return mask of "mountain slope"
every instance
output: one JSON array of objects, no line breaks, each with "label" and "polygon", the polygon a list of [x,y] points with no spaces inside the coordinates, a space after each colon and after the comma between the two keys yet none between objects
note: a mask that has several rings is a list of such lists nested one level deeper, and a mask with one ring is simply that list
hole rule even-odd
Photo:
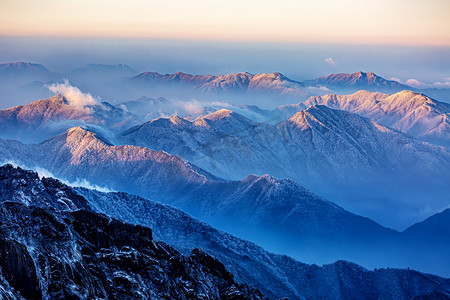
[{"label": "mountain slope", "polygon": [[420,237],[427,240],[435,240],[437,239],[447,243],[448,247],[450,244],[450,209],[448,208],[440,213],[434,215],[421,222],[415,224],[411,226],[404,231],[404,234],[415,238]]},{"label": "mountain slope", "polygon": [[161,84],[170,84],[193,85],[202,84],[212,80],[216,77],[212,75],[193,75],[181,72],[177,72],[173,74],[167,74],[163,75],[156,72],[144,72],[139,74],[131,79],[133,81],[139,82],[139,81],[148,83]]},{"label": "mountain slope", "polygon": [[138,225],[132,225],[93,212],[84,198],[77,195],[68,187],[53,179],[39,179],[36,174],[7,166],[2,168],[0,177],[2,225],[0,237],[0,268],[2,275],[0,294],[16,293],[15,299],[20,299],[17,294],[29,299],[66,298],[88,299],[97,298],[136,299],[181,299],[206,297],[216,299],[226,299],[238,297],[242,299],[266,299],[258,290],[236,282],[232,274],[217,260],[198,249],[194,249],[189,256],[183,256],[167,244],[153,240],[151,229]]},{"label": "mountain slope", "polygon": [[317,84],[322,85],[334,90],[338,91],[342,91],[350,89],[357,90],[365,90],[377,92],[394,92],[403,90],[410,89],[410,87],[399,83],[400,82],[385,79],[377,75],[372,72],[364,72],[360,71],[352,74],[347,73],[331,74],[318,78],[314,80],[305,81],[304,83],[311,84]]},{"label": "mountain slope", "polygon": [[280,95],[301,96],[307,95],[303,90],[306,86],[303,84],[290,79],[280,73],[276,72],[274,73],[261,73],[254,75],[247,73],[240,73],[216,76],[214,79],[199,86],[198,89],[213,92],[254,92],[275,93],[279,93]]},{"label": "mountain slope", "polygon": [[[425,207],[432,207],[432,211],[439,211],[448,204],[445,196],[449,192],[447,183],[450,176],[450,154],[447,150],[424,143],[358,115],[317,105],[309,108],[274,126],[257,123],[226,110],[220,110],[213,114],[215,121],[201,117],[193,122],[177,117],[153,120],[124,132],[117,137],[118,143],[138,145],[179,155],[196,165],[219,177],[236,180],[245,178],[249,174],[270,174],[279,178],[292,178],[325,197],[334,201],[345,207],[384,223],[403,228],[422,218]],[[404,205],[408,206],[408,211],[398,210]],[[410,201],[413,194],[416,201]],[[430,190],[434,196],[430,200]]]},{"label": "mountain slope", "polygon": [[[0,152],[5,160],[21,162],[25,166],[44,168],[59,177],[73,182],[84,178],[93,184],[136,194],[172,204],[213,225],[268,246],[273,250],[282,251],[300,257],[301,253],[308,253],[312,261],[316,260],[327,261],[339,258],[351,259],[361,262],[371,251],[371,245],[377,242],[380,237],[390,239],[395,233],[366,218],[359,217],[315,195],[292,180],[281,180],[268,176],[248,176],[245,180],[229,182],[219,179],[174,155],[135,146],[111,146],[98,135],[75,127],[66,133],[38,145],[25,145],[12,141],[0,140]],[[334,244],[334,249],[325,251],[325,245]],[[349,249],[354,242],[358,250]],[[266,233],[261,236],[262,229]]]},{"label": "mountain slope", "polygon": [[246,93],[256,93],[267,96],[274,95],[278,95],[282,97],[302,97],[312,94],[323,94],[324,92],[321,87],[315,84],[306,84],[295,81],[278,72],[272,73],[260,73],[255,75],[245,72],[222,75],[192,75],[179,72],[172,74],[167,74],[163,75],[155,72],[145,72],[131,79],[130,83],[134,82],[144,84],[148,87],[152,86],[156,88],[160,85],[170,85],[174,87],[180,87],[189,88],[193,91],[197,92],[218,93],[232,97],[235,93],[239,94]]},{"label": "mountain slope", "polygon": [[0,111],[0,138],[6,138],[15,139],[26,142],[39,142],[64,131],[74,126],[79,125],[92,126],[100,130],[122,130],[137,123],[132,115],[106,102],[100,103],[93,102],[84,104],[79,104],[64,97],[60,94],[49,98],[35,101],[23,106],[21,105]]},{"label": "mountain slope", "polygon": [[[302,299],[327,298],[340,299],[357,298],[410,299],[415,296],[434,293],[448,295],[450,287],[450,280],[409,270],[381,269],[371,272],[352,263],[341,261],[322,267],[304,264],[285,256],[272,254],[253,244],[217,230],[172,207],[123,193],[106,193],[80,188],[75,190],[51,178],[39,179],[36,173],[9,166],[0,167],[0,199],[8,199],[17,203],[5,202],[0,204],[9,224],[6,229],[17,235],[26,235],[26,228],[10,226],[22,218],[22,203],[26,203],[31,211],[36,211],[36,207],[54,207],[58,210],[52,213],[48,210],[42,209],[45,216],[54,215],[52,224],[36,213],[32,216],[41,222],[31,232],[45,226],[48,235],[53,232],[53,223],[71,231],[71,224],[75,224],[74,228],[83,238],[97,228],[103,230],[87,238],[90,241],[106,236],[106,241],[111,241],[106,233],[114,237],[113,244],[130,243],[134,249],[119,246],[115,251],[103,250],[98,260],[89,266],[91,271],[97,262],[106,264],[95,269],[101,273],[107,271],[114,260],[116,268],[121,268],[124,272],[114,274],[116,281],[126,283],[135,277],[133,269],[129,270],[123,267],[131,264],[134,268],[137,249],[137,258],[146,257],[145,248],[147,238],[151,239],[149,247],[156,247],[153,253],[160,256],[154,258],[153,265],[162,265],[167,256],[166,251],[174,256],[155,278],[164,273],[183,279],[177,285],[169,286],[171,292],[180,291],[187,281],[193,283],[188,290],[198,291],[198,288],[208,288],[209,271],[220,280],[214,282],[222,283],[221,276],[231,276],[222,268],[221,264],[200,251],[191,249],[200,247],[206,252],[220,260],[236,277],[237,282],[246,282],[259,287],[271,298],[289,297],[291,299]],[[231,279],[228,284],[238,289],[245,295],[258,295],[254,290],[243,285],[236,283]],[[98,212],[104,212],[116,218],[136,224],[144,225],[145,227],[126,224],[91,212],[91,208]],[[140,290],[143,282],[140,280],[132,285],[122,285],[122,292],[132,289],[136,291]],[[164,243],[170,243],[183,253],[192,253],[190,259],[184,259],[172,249]],[[62,200],[66,203],[77,203],[70,209],[61,209]],[[209,268],[191,270],[193,266],[200,266],[204,263],[209,263]],[[84,260],[88,260],[91,253],[84,248]],[[35,243],[33,254],[41,250],[39,243]],[[59,253],[63,252],[61,245],[65,245],[63,240],[59,245]],[[67,220],[60,226],[61,215]],[[76,210],[80,205],[89,205],[81,210]],[[152,290],[159,290],[161,286],[155,285]],[[10,214],[11,207],[15,207],[14,214]],[[110,222],[107,226],[103,223],[106,219]],[[65,237],[65,229],[59,236]],[[142,258],[138,264],[143,265]],[[62,278],[66,278],[64,272]]]},{"label": "mountain slope", "polygon": [[425,172],[440,172],[442,166],[449,166],[449,153],[439,148],[424,144],[357,115],[331,109],[324,106],[313,106],[274,126],[256,123],[234,112],[222,109],[212,114],[200,117],[193,122],[174,116],[169,119],[157,119],[123,132],[118,137],[119,142],[147,147],[179,155],[214,174],[233,179],[241,178],[250,173],[260,174],[269,173],[281,177],[292,177],[301,182],[308,182],[308,178],[319,176],[328,180],[336,180],[349,179],[358,177],[359,173],[381,171],[413,175]]},{"label": "mountain slope", "polygon": [[312,97],[301,104],[307,106],[317,104],[325,105],[335,109],[341,109],[356,113],[369,118],[377,122],[402,131],[423,140],[432,142],[446,146],[450,146],[450,104],[434,100],[422,94],[416,93],[409,91],[404,91],[391,95],[361,91],[350,95],[329,95],[318,97]]},{"label": "mountain slope", "polygon": [[46,81],[55,79],[58,75],[50,71],[44,66],[40,64],[33,63],[27,62],[14,62],[12,63],[6,63],[0,64],[0,73],[1,85],[19,85],[36,81]]}]

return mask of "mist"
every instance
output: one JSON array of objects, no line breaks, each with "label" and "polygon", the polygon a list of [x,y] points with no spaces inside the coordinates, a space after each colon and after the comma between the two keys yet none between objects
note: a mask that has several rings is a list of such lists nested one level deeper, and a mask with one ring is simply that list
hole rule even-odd
[{"label": "mist", "polygon": [[360,70],[371,71],[385,78],[395,77],[404,80],[412,78],[422,81],[442,81],[444,77],[449,77],[450,54],[445,47],[402,46],[380,45],[318,44],[226,42],[150,39],[50,38],[14,37],[0,37],[0,62],[29,61],[43,64],[54,72],[65,73],[89,63],[108,64],[126,64],[138,72],[153,71],[165,74],[179,71],[196,74],[223,74],[247,71],[251,73],[264,73],[279,72],[297,80],[304,80],[318,77],[329,73],[354,72]]}]

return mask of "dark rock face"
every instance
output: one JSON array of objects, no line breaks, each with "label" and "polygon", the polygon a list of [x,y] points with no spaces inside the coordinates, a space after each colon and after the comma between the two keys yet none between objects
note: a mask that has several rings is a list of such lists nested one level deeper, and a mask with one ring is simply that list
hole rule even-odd
[{"label": "dark rock face", "polygon": [[23,245],[13,240],[9,240],[0,234],[0,267],[4,277],[10,284],[13,287],[17,290],[22,291],[23,298],[37,299],[41,299],[41,292],[35,268],[34,263],[27,250]]},{"label": "dark rock face", "polygon": [[[118,221],[85,209],[88,205],[84,198],[77,195],[71,203],[76,208],[60,210],[49,205],[58,203],[58,195],[71,196],[70,188],[55,180],[45,179],[41,182],[35,173],[7,166],[0,171],[5,172],[0,182],[0,213],[1,217],[0,232],[0,295],[6,299],[16,299],[20,297],[27,299],[89,299],[93,298],[112,299],[265,299],[261,292],[244,284],[238,284],[231,273],[227,271],[222,263],[196,248],[187,258],[165,243],[153,241],[151,229]],[[35,192],[41,196],[31,200],[25,190],[16,189],[16,195],[10,188],[16,183],[26,186],[34,176]],[[24,181],[16,181],[23,176]],[[13,194],[14,198],[6,198]]]}]

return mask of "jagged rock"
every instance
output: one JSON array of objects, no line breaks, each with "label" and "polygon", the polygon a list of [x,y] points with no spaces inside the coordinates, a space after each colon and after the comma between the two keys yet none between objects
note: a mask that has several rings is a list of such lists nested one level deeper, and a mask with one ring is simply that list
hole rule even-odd
[{"label": "jagged rock", "polygon": [[[139,225],[133,225],[116,220],[83,208],[89,208],[87,201],[68,187],[53,179],[40,180],[36,173],[7,166],[1,169],[0,194],[1,198],[0,211],[2,218],[0,229],[0,270],[5,282],[0,284],[0,291],[5,297],[15,299],[18,294],[26,299],[88,299],[95,298],[134,299],[226,299],[234,295],[247,299],[264,299],[263,294],[254,288],[237,283],[234,278],[219,261],[198,250],[193,251],[192,256],[186,257],[165,243],[152,240],[152,229]],[[61,192],[67,197],[75,196],[73,209],[61,209],[57,204]],[[44,199],[32,198],[25,202],[21,196],[31,194],[37,188]]]}]

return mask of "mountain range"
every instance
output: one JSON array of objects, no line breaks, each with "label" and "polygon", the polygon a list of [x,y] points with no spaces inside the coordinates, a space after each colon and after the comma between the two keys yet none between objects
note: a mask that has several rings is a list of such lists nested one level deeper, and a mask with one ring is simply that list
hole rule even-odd
[{"label": "mountain range", "polygon": [[[403,218],[400,212],[388,209],[386,205],[397,203],[409,202],[408,206],[419,214],[424,208],[422,201],[413,202],[409,201],[410,193],[414,193],[416,198],[425,201],[437,211],[446,206],[447,182],[450,177],[449,152],[442,148],[421,142],[402,133],[355,114],[333,109],[319,105],[314,105],[275,125],[254,122],[234,112],[223,109],[191,121],[175,116],[168,119],[156,119],[130,129],[120,134],[116,140],[122,144],[131,144],[169,152],[180,156],[213,174],[220,177],[235,180],[244,178],[249,174],[271,174],[280,178],[291,178],[309,187],[314,191],[335,201],[348,208],[358,208],[358,212],[384,222],[388,220],[397,220],[395,227],[412,221]],[[430,189],[440,196],[431,201],[428,196]],[[389,198],[390,204],[380,201],[376,197]],[[421,183],[411,186],[411,182]]]},{"label": "mountain range", "polygon": [[95,102],[84,104],[77,99],[71,100],[59,94],[50,98],[39,100],[26,105],[21,105],[0,111],[0,129],[2,138],[15,139],[27,142],[40,142],[64,131],[71,127],[79,125],[92,126],[105,132],[109,130],[116,131],[121,131],[139,122],[129,113],[106,102]]},{"label": "mountain range", "polygon": [[0,164],[11,163],[37,171],[41,175],[9,165],[0,168],[0,208],[3,218],[0,223],[0,296],[7,298],[164,298],[229,298],[258,299],[287,297],[295,299],[324,298],[447,298],[450,293],[448,280],[409,269],[448,277],[450,244],[448,197],[450,176],[450,105],[429,94],[420,93],[395,81],[384,79],[372,73],[334,74],[308,81],[295,81],[278,72],[253,75],[245,72],[222,75],[161,74],[154,72],[139,73],[126,65],[88,65],[63,74],[55,73],[38,64],[17,63],[0,65],[2,105],[26,95],[60,94],[0,111]]},{"label": "mountain range", "polygon": [[[333,109],[322,105],[315,105],[298,112],[276,125],[258,123],[227,109],[222,109],[192,120],[176,116],[156,119],[120,132],[123,129],[139,123],[140,118],[105,102],[81,106],[72,105],[65,97],[59,95],[48,99],[36,101],[26,105],[0,111],[1,138],[17,139],[23,142],[40,142],[77,125],[96,133],[107,144],[137,145],[178,155],[211,174],[229,180],[242,180],[250,174],[270,174],[279,178],[291,178],[310,188],[317,193],[361,214],[371,217],[390,226],[403,227],[422,218],[423,202],[409,203],[410,211],[417,212],[413,218],[404,217],[393,210],[387,208],[386,200],[379,201],[377,197],[391,200],[389,205],[407,202],[410,194],[414,193],[416,199],[424,199],[435,213],[446,206],[447,180],[449,176],[448,151],[416,140],[408,136],[355,114]],[[405,107],[410,103],[425,97],[413,93],[403,92],[390,97]],[[385,95],[360,91],[352,96],[359,101],[365,97],[376,100]],[[284,114],[288,111],[295,111],[307,105],[300,103],[287,110],[283,107],[271,113]],[[428,200],[429,189],[441,196]],[[242,111],[249,110],[260,113],[255,107],[241,106]],[[384,223],[388,220],[397,220],[396,223]],[[411,186],[411,180],[420,184]],[[307,100],[326,99],[331,96]],[[331,106],[335,102],[322,102]],[[379,186],[390,187],[384,190]],[[391,107],[386,105],[386,112]],[[342,104],[343,109],[349,108]]]},{"label": "mountain range", "polygon": [[[0,283],[0,296],[7,299],[42,299],[69,298],[80,299],[103,298],[128,299],[176,299],[199,298],[205,295],[215,299],[266,299],[261,292],[247,285],[237,283],[231,273],[216,259],[198,249],[193,249],[190,255],[184,256],[167,244],[154,240],[151,229],[138,225],[133,225],[93,212],[87,201],[70,188],[51,178],[40,179],[36,174],[7,166],[1,168],[0,185],[2,224],[0,238],[0,268],[2,272]],[[425,283],[424,290],[429,289],[429,284]],[[441,289],[440,285],[435,285],[435,289]]]},{"label": "mountain range", "polygon": [[[404,90],[412,90],[420,93],[421,90],[401,84],[395,81],[385,79],[371,72],[364,72],[332,74],[312,80],[299,81],[291,79],[279,72],[252,74],[245,72],[217,75],[193,75],[181,72],[170,74],[162,74],[155,72],[143,72],[139,74],[130,67],[124,64],[112,65],[89,64],[65,73],[50,72],[43,65],[19,62],[17,63],[5,63],[0,65],[0,76],[4,84],[0,91],[7,98],[3,101],[11,106],[39,96],[46,97],[51,95],[44,86],[55,82],[59,82],[65,78],[72,82],[83,90],[107,100],[109,102],[122,102],[139,98],[143,96],[155,98],[160,97],[179,99],[186,101],[192,100],[193,97],[197,99],[210,100],[213,95],[234,104],[239,104],[243,103],[268,106],[267,103],[280,105],[290,103],[296,100],[306,100],[307,96],[322,95],[333,93],[352,93],[360,90],[377,91],[391,94]],[[448,89],[427,88],[423,90],[427,95],[441,100],[450,101]]]},{"label": "mountain range", "polygon": [[[426,252],[419,252],[405,260],[388,254],[392,249],[405,249],[402,243],[397,246],[398,233],[383,227],[369,219],[355,215],[316,195],[292,180],[279,180],[268,175],[260,176],[251,175],[240,181],[230,181],[221,179],[174,155],[137,146],[113,146],[104,137],[78,127],[70,130],[43,143],[26,145],[12,140],[0,140],[0,152],[6,161],[15,161],[29,167],[47,170],[56,176],[72,182],[79,182],[83,179],[95,185],[136,194],[173,205],[218,228],[256,242],[268,249],[277,252],[285,253],[309,262],[329,262],[338,259],[345,259],[372,266],[384,265],[413,266],[426,269],[428,266],[434,272],[441,272],[439,267],[445,265],[438,257],[427,261],[427,267],[417,261],[417,257]],[[428,243],[428,251],[441,244]]]},{"label": "mountain range", "polygon": [[409,91],[403,91],[392,95],[360,91],[350,95],[331,95],[312,97],[301,104],[306,107],[317,104],[324,105],[336,109],[346,110],[369,118],[377,122],[406,133],[419,139],[450,147],[450,104],[432,99],[423,94],[416,93]]},{"label": "mountain range", "polygon": [[393,92],[395,90],[400,91],[404,90],[411,89],[411,87],[401,84],[397,81],[387,80],[377,75],[372,72],[365,73],[365,72],[360,71],[352,74],[345,73],[331,74],[312,80],[306,81],[307,83],[314,84],[322,85],[331,88],[337,89],[340,91],[345,91],[345,89],[357,89],[380,92],[383,91]]},{"label": "mountain range", "polygon": [[[172,298],[197,297],[203,293],[211,297],[253,299],[264,299],[263,295],[257,290],[241,282],[244,281],[259,288],[271,298],[288,297],[292,299],[319,298],[324,297],[337,299],[358,298],[408,299],[418,296],[447,296],[450,289],[450,280],[406,269],[380,269],[369,271],[357,265],[344,261],[322,266],[304,264],[285,256],[272,254],[253,244],[217,230],[172,207],[123,193],[106,193],[85,189],[73,189],[52,178],[39,178],[36,173],[7,165],[0,168],[0,208],[4,217],[1,240],[2,269],[10,271],[0,284],[2,296],[14,298],[20,296],[39,298],[63,296],[75,296],[83,298],[104,295],[129,298],[144,297],[161,298],[170,294]],[[105,210],[117,220],[100,214]],[[233,272],[236,276],[226,270],[220,261],[225,262],[225,267]],[[200,246],[203,250],[191,249]],[[40,231],[46,234],[35,234]],[[176,250],[166,243],[172,244]]]}]

